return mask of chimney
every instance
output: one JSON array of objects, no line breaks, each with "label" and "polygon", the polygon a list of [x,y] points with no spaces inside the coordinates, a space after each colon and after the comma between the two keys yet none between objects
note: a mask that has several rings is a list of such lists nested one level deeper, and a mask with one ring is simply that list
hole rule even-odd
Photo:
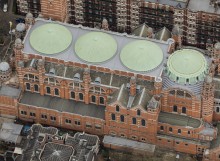
[{"label": "chimney", "polygon": [[133,75],[130,80],[130,94],[131,96],[135,96],[136,94],[136,79]]}]

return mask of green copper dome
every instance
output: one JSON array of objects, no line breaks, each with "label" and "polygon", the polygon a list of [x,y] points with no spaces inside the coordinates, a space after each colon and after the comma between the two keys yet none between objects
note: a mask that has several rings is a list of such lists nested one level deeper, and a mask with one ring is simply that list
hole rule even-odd
[{"label": "green copper dome", "polygon": [[160,65],[163,60],[163,53],[160,47],[156,44],[152,42],[144,40],[137,40],[126,45],[122,50],[120,56],[122,63],[128,68],[135,71],[140,71],[144,72],[147,71],[152,70],[158,66]]},{"label": "green copper dome", "polygon": [[113,57],[117,50],[117,43],[114,38],[113,38],[109,35],[105,33],[99,32],[90,32],[80,37],[76,42],[75,47],[75,51],[78,57],[87,62],[95,63],[99,63],[107,60]]},{"label": "green copper dome", "polygon": [[55,54],[63,51],[68,48],[72,41],[72,35],[70,31],[65,27],[61,25],[57,24],[45,24],[33,30],[30,36],[30,43],[33,48],[37,51],[44,54]]},{"label": "green copper dome", "polygon": [[190,49],[182,49],[184,50],[179,50],[174,52],[169,58],[167,64],[167,70],[169,78],[172,80],[182,84],[188,83],[190,84],[194,84],[199,81],[204,80],[204,77],[208,69],[208,65],[206,60],[202,53],[201,53],[198,51]]}]

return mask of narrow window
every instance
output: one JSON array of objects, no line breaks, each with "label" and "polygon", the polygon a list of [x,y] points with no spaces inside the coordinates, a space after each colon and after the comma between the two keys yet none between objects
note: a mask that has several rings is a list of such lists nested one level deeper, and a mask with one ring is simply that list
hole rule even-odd
[{"label": "narrow window", "polygon": [[30,83],[26,83],[26,90],[30,90]]},{"label": "narrow window", "polygon": [[82,97],[84,97],[82,93],[79,93],[79,98],[80,100],[84,100],[84,98]]},{"label": "narrow window", "polygon": [[35,84],[34,87],[35,92],[38,92],[39,90],[39,86]]},{"label": "narrow window", "polygon": [[163,126],[162,126],[160,126],[160,130],[162,130],[163,132],[164,128]]},{"label": "narrow window", "polygon": [[146,126],[146,122],[143,118],[141,121],[141,125],[144,126]]},{"label": "narrow window", "polygon": [[96,97],[94,96],[91,97],[93,103],[96,103]]},{"label": "narrow window", "polygon": [[132,118],[132,124],[136,124],[136,118]]},{"label": "narrow window", "polygon": [[117,104],[116,108],[116,112],[119,112],[119,106]]},{"label": "narrow window", "polygon": [[215,111],[219,113],[220,112],[220,108],[218,106],[216,109],[217,110]]},{"label": "narrow window", "polygon": [[100,97],[100,104],[104,104],[104,98],[102,97]]},{"label": "narrow window", "polygon": [[56,87],[54,92],[56,96],[59,96],[59,91]]},{"label": "narrow window", "polygon": [[115,114],[111,114],[112,121],[113,120],[115,120]]},{"label": "narrow window", "polygon": [[140,116],[141,114],[141,112],[138,108],[137,113],[137,115]]},{"label": "narrow window", "polygon": [[172,132],[173,131],[172,127],[169,127],[169,132]]},{"label": "narrow window", "polygon": [[178,134],[181,134],[181,129],[178,129]]},{"label": "narrow window", "polygon": [[46,93],[49,94],[51,93],[50,87],[46,87]]},{"label": "narrow window", "polygon": [[177,106],[175,104],[173,107],[173,112],[177,112]]},{"label": "narrow window", "polygon": [[124,122],[124,115],[121,115],[120,117],[120,121],[123,122]]},{"label": "narrow window", "polygon": [[71,98],[74,99],[75,99],[75,92],[71,91]]},{"label": "narrow window", "polygon": [[186,114],[186,107],[182,107],[182,113]]}]

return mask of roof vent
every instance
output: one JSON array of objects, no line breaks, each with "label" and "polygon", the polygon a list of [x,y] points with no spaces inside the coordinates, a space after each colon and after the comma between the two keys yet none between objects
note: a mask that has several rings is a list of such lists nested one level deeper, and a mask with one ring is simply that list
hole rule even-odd
[{"label": "roof vent", "polygon": [[52,68],[49,70],[49,74],[54,75],[55,75],[55,70],[56,69]]},{"label": "roof vent", "polygon": [[130,83],[127,83],[126,86],[127,89],[130,89]]},{"label": "roof vent", "polygon": [[76,73],[73,78],[73,79],[78,80],[80,80],[80,74],[78,73]]},{"label": "roof vent", "polygon": [[101,79],[102,78],[98,77],[96,78],[95,79],[95,83],[100,84],[101,84]]},{"label": "roof vent", "polygon": [[137,93],[140,92],[140,85],[137,85],[136,87],[136,91]]}]

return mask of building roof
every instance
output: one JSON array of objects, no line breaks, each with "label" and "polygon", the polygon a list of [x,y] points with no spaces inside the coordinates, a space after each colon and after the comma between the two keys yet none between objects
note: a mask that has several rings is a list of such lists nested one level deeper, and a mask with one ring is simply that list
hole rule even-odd
[{"label": "building roof", "polygon": [[[220,11],[218,5],[220,4],[217,4],[217,8],[214,7],[214,3],[213,5],[210,5],[210,0],[189,0],[189,3],[187,8],[192,11],[194,12],[201,11],[209,13],[213,13],[220,14]],[[218,1],[217,1],[218,3],[220,2]]]},{"label": "building roof", "polygon": [[0,71],[4,71],[2,72],[9,70],[10,68],[9,64],[6,62],[1,62],[0,65]]},{"label": "building roof", "polygon": [[189,0],[145,0],[146,2],[150,2],[162,4],[172,6],[176,8],[186,8],[187,4]]},{"label": "building roof", "polygon": [[18,98],[20,96],[21,90],[22,89],[19,89],[7,86],[0,86],[0,95],[5,96],[6,96],[14,98]]},{"label": "building roof", "polygon": [[[139,37],[131,35],[128,35],[124,33],[123,34],[109,31],[96,29],[94,28],[82,27],[81,25],[77,25],[65,24],[60,22],[56,22],[47,20],[40,19],[36,19],[36,21],[33,26],[29,29],[24,40],[24,47],[23,52],[27,54],[33,54],[51,57],[66,61],[78,62],[79,63],[90,65],[95,65],[111,69],[112,70],[129,71],[133,72],[147,75],[153,77],[157,77],[161,75],[161,71],[163,67],[163,62],[165,62],[168,55],[167,50],[168,52],[169,43],[167,42],[163,42],[156,40]],[[153,45],[158,47],[156,48],[160,48],[163,54],[163,58],[162,62],[158,67],[153,70],[140,72],[136,71],[136,72],[129,69],[129,68],[125,67],[121,61],[120,56],[121,51],[124,47],[126,45],[131,42],[137,41],[138,40],[145,40],[146,42],[150,41],[151,43],[156,45]],[[98,63],[86,62],[79,58],[76,53],[74,49],[75,44],[79,40],[82,35],[86,35],[87,33],[91,33],[93,32],[99,32],[107,34],[113,38],[117,43],[117,50],[115,54],[112,58],[101,63]],[[72,41],[70,46],[65,50],[57,54],[44,54],[33,49],[31,44],[30,43],[31,36],[34,31],[41,27],[45,25],[46,24],[55,24],[55,26],[58,24],[70,31],[72,36]],[[49,42],[45,42],[45,44],[49,43],[52,44],[51,47],[54,47],[56,43],[60,43],[60,40],[56,41],[58,42],[53,43]],[[145,60],[146,64],[151,63],[152,60]],[[38,47],[41,43],[36,42]],[[63,37],[63,38],[59,37],[59,39],[62,39],[66,37]],[[44,40],[48,40],[48,37],[47,39]],[[104,42],[100,45],[101,46]],[[152,46],[151,48],[148,49],[152,49]],[[44,46],[43,43],[42,46]],[[45,48],[47,48],[46,45]],[[46,32],[48,31],[43,31]]]},{"label": "building roof", "polygon": [[49,142],[50,143],[46,143],[44,149],[42,151],[40,158],[43,161],[69,161],[74,151],[72,147],[67,145],[53,143]]},{"label": "building roof", "polygon": [[16,25],[16,29],[18,32],[22,32],[25,31],[25,27],[26,28],[24,23],[19,23]]},{"label": "building roof", "polygon": [[20,125],[12,123],[8,123],[4,122],[2,125],[2,127],[0,131],[0,140],[2,141],[14,143],[16,144],[18,140],[18,138],[20,135],[21,131],[23,127],[23,125]]},{"label": "building roof", "polygon": [[79,38],[76,42],[75,47],[75,51],[78,57],[84,61],[94,63],[100,63],[108,60],[114,56],[117,50],[117,43],[115,39],[111,36],[105,33],[99,32],[89,32],[91,33],[87,33],[79,37]]},{"label": "building roof", "polygon": [[181,49],[183,50],[178,50],[173,53],[168,59],[167,66],[167,72],[170,79],[177,82],[181,84],[185,84],[187,83],[194,84],[198,82],[199,81],[203,81],[206,73],[208,72],[208,64],[206,59],[203,55],[203,54],[196,50],[188,49]]},{"label": "building roof", "polygon": [[165,27],[164,27],[155,33],[155,37],[154,38],[158,40],[160,40],[167,41],[170,37],[171,39],[172,35],[170,31]]},{"label": "building roof", "polygon": [[159,122],[164,123],[165,123],[176,126],[182,126],[186,127],[197,128],[201,126],[202,122],[199,120],[188,116],[176,114],[163,112],[160,112],[158,119]]},{"label": "building roof", "polygon": [[153,70],[161,64],[163,60],[163,52],[160,47],[156,44],[152,42],[143,40],[138,40],[129,43],[124,47],[123,48],[120,54],[120,58],[124,66],[125,66],[131,70],[141,72]]},{"label": "building roof", "polygon": [[23,96],[20,101],[21,104],[32,105],[32,106],[41,107],[53,110],[56,110],[61,112],[65,112],[77,114],[79,115],[93,117],[103,119],[105,118],[105,107],[103,106],[99,106],[92,104],[88,104],[88,105],[82,102],[73,101],[73,100],[62,99],[58,97],[54,97],[46,95],[42,96],[39,94],[37,93],[25,92],[24,91]]},{"label": "building roof", "polygon": [[142,37],[146,37],[149,35],[147,35],[149,27],[144,23],[143,24],[134,29],[132,32],[133,35]]},{"label": "building roof", "polygon": [[140,142],[131,140],[124,138],[106,135],[105,134],[103,141],[103,143],[109,145],[109,144],[115,146],[121,147],[122,149],[125,148],[133,149],[137,150],[144,151],[152,153],[154,153],[155,147],[155,145]]},{"label": "building roof", "polygon": [[30,43],[33,48],[34,49],[39,52],[45,54],[54,54],[62,52],[69,47],[72,41],[72,35],[70,31],[65,27],[61,25],[57,24],[47,23],[49,24],[45,24],[33,30],[31,34],[30,35]]}]

